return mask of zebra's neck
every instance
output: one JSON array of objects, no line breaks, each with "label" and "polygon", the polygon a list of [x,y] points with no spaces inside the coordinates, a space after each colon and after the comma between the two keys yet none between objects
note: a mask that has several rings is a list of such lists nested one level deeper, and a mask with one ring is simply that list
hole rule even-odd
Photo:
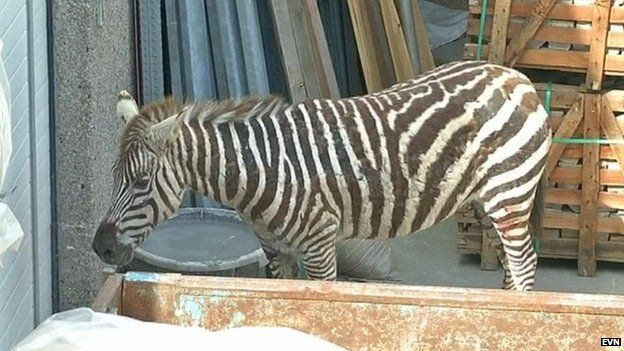
[{"label": "zebra's neck", "polygon": [[192,111],[181,127],[180,135],[170,155],[171,160],[185,187],[210,198],[242,213],[251,213],[259,204],[262,208],[262,200],[268,195],[264,193],[267,184],[280,181],[277,176],[277,165],[280,154],[270,152],[278,150],[276,131],[278,120],[288,106],[279,100],[270,102],[242,118],[230,115],[227,119],[204,115],[201,110]]}]

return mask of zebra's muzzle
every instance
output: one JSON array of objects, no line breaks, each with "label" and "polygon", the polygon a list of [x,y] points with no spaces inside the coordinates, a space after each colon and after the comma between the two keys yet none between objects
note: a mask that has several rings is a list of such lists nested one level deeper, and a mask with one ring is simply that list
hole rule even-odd
[{"label": "zebra's muzzle", "polygon": [[118,228],[114,223],[106,222],[102,222],[98,228],[92,243],[92,247],[95,252],[102,261],[110,265],[121,266],[128,264],[133,259],[134,251],[132,244],[125,244],[120,242],[117,237]]}]

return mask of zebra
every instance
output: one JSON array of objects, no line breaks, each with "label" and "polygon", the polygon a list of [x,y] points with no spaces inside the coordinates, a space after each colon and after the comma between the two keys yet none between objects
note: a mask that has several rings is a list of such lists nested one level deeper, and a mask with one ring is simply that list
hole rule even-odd
[{"label": "zebra", "polygon": [[295,105],[276,95],[182,104],[171,97],[145,105],[141,110],[128,93],[120,93],[116,112],[126,122],[121,133],[119,154],[113,168],[113,189],[110,207],[96,231],[91,247],[102,260],[112,265],[124,265],[133,258],[133,252],[157,225],[171,216],[179,208],[184,190],[192,189],[234,209],[257,236],[269,260],[270,273],[277,278],[296,277],[296,257],[300,260],[307,279],[336,280],[335,242],[347,238],[371,238],[383,240],[421,231],[453,215],[462,206],[471,203],[498,234],[504,276],[502,288],[524,291],[533,289],[537,260],[530,234],[532,217],[540,217],[541,205],[535,202],[551,143],[551,133],[546,112],[530,80],[523,74],[513,69],[481,61],[459,61],[442,65],[427,73],[366,95],[336,99],[310,99]]}]

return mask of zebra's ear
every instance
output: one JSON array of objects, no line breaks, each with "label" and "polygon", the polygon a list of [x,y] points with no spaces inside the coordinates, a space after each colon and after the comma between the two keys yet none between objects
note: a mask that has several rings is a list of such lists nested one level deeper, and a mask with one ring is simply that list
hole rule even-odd
[{"label": "zebra's ear", "polygon": [[116,112],[119,118],[121,118],[124,123],[127,123],[131,118],[139,113],[139,109],[137,104],[133,97],[125,90],[122,90],[117,97]]},{"label": "zebra's ear", "polygon": [[175,140],[178,136],[180,129],[181,122],[183,115],[187,108],[185,107],[182,111],[175,115],[173,115],[154,125],[149,128],[148,134],[150,142],[153,143],[152,147],[156,150],[164,150],[165,145],[169,142]]}]

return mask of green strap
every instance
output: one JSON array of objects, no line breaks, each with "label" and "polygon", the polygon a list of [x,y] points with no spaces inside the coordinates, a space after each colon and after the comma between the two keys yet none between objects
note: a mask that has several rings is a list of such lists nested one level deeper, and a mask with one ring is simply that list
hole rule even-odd
[{"label": "green strap", "polygon": [[540,237],[535,236],[533,239],[533,243],[534,249],[537,255],[538,254],[539,254],[541,250],[541,242],[539,238]]},{"label": "green strap", "polygon": [[552,85],[552,81],[549,81],[546,88],[545,105],[546,106],[544,106],[547,113],[550,114],[551,110],[551,102],[552,96],[551,91]]},{"label": "green strap", "polygon": [[595,139],[575,138],[552,138],[553,143],[570,144],[608,144],[606,145],[613,144],[620,144],[618,145],[624,144],[624,140],[602,139]]},{"label": "green strap", "polygon": [[482,59],[482,50],[483,40],[485,29],[486,20],[487,14],[487,8],[488,0],[483,0],[481,11],[480,20],[480,25],[478,37],[478,42],[477,53],[476,57],[478,61]]}]

